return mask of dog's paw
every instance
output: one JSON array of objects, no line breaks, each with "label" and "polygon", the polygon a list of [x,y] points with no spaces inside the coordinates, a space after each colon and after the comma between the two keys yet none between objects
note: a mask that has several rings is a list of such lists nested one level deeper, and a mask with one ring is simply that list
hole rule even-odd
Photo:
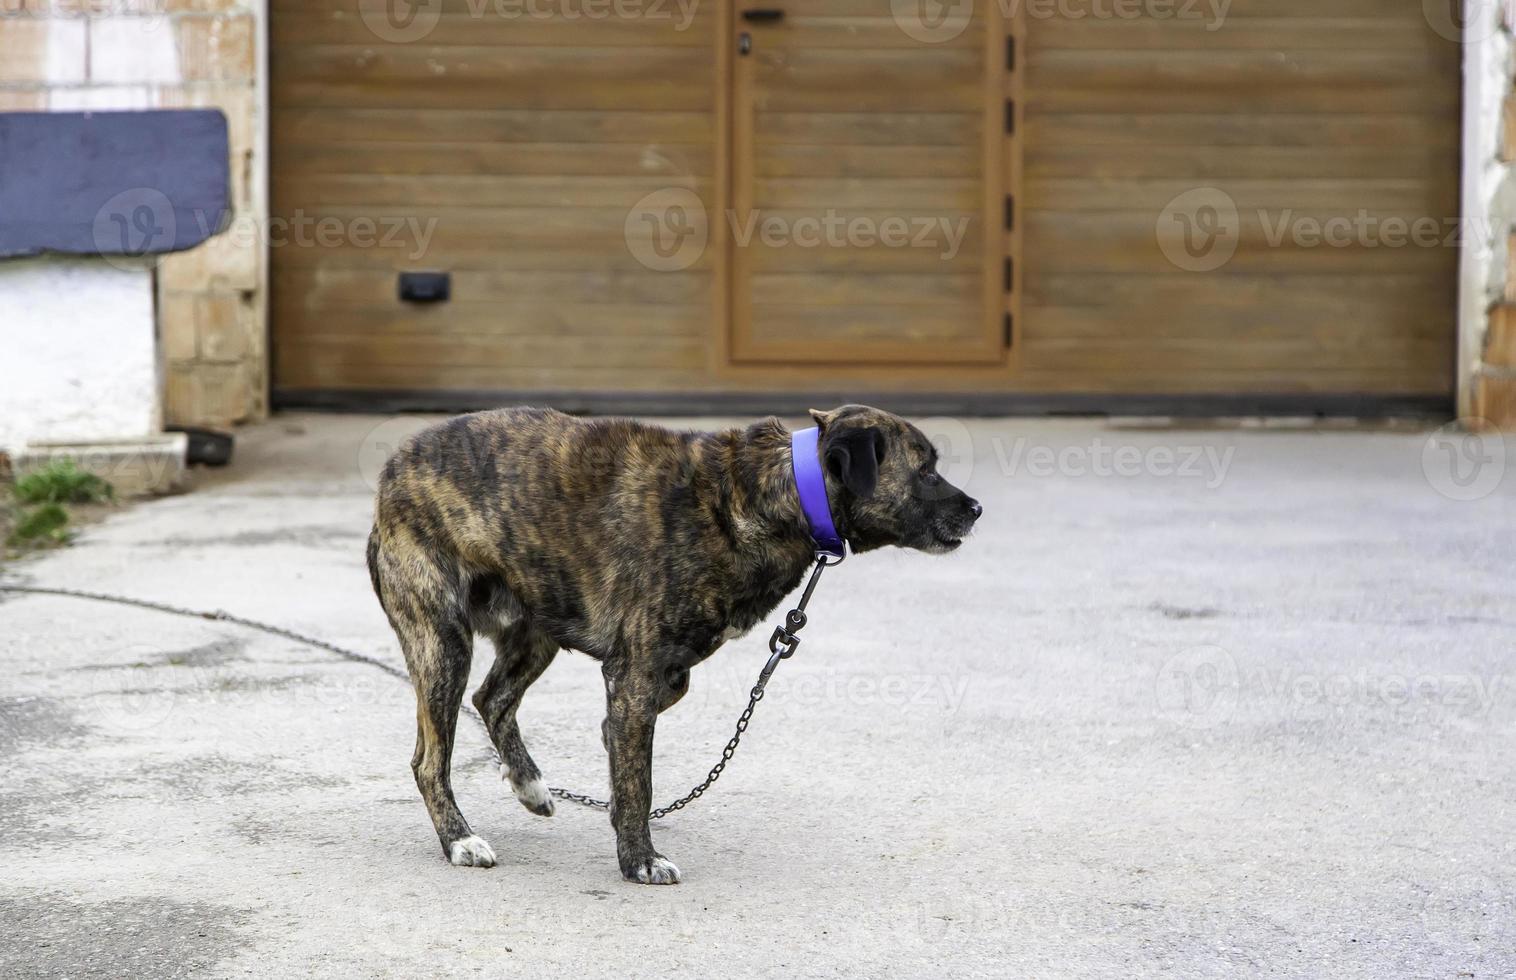
[{"label": "dog's paw", "polygon": [[680,883],[681,874],[677,866],[666,858],[655,855],[651,857],[633,862],[630,868],[624,869],[623,873],[627,880],[643,884],[668,885]]},{"label": "dog's paw", "polygon": [[508,767],[503,764],[500,768],[502,778],[510,784],[513,793],[525,808],[535,814],[550,818],[556,810],[549,790],[540,775],[525,782],[520,782],[513,778]]},{"label": "dog's paw", "polygon": [[466,867],[470,866],[486,868],[495,866],[496,857],[491,847],[482,839],[474,834],[453,842],[449,849],[449,860],[452,865]]}]

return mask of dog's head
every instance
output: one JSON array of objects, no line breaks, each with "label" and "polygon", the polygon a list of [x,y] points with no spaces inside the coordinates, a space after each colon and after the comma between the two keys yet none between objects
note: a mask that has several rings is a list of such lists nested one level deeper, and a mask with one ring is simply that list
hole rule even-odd
[{"label": "dog's head", "polygon": [[847,405],[830,412],[812,410],[811,415],[820,429],[819,448],[834,509],[844,517],[842,531],[855,552],[891,545],[912,548],[937,554],[957,549],[982,512],[979,504],[937,473],[937,453],[931,442],[916,426],[890,413],[860,405]]}]

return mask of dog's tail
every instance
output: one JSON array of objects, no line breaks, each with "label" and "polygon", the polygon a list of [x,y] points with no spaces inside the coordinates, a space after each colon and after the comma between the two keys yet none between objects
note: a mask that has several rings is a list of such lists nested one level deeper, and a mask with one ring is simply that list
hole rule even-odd
[{"label": "dog's tail", "polygon": [[377,523],[371,530],[367,545],[367,563],[373,588],[382,608],[386,611],[381,583],[378,560],[380,547]]}]

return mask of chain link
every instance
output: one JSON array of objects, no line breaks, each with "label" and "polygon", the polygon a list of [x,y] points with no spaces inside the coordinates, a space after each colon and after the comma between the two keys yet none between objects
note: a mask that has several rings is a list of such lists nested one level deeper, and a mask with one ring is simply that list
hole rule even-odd
[{"label": "chain link", "polygon": [[[77,589],[0,584],[0,593],[39,595],[84,599],[150,610],[181,617],[228,623],[327,651],[346,660],[370,666],[408,683],[410,675],[388,662],[297,631],[236,615],[223,610],[205,611],[155,601]],[[659,819],[676,812],[702,796],[719,778],[735,754],[752,716],[778,663],[794,654],[800,640],[795,636],[806,624],[805,609],[823,569],[841,562],[841,557],[818,554],[814,570],[798,605],[786,615],[785,626],[777,627],[770,641],[771,656],[761,671],[744,710],[737,721],[735,733],[723,749],[721,758],[712,768],[704,780],[683,797],[650,813],[649,820]],[[556,798],[594,809],[609,809],[609,801],[551,786],[548,791]],[[465,703],[462,707],[485,732],[487,741],[494,747],[483,718],[472,706]]]}]

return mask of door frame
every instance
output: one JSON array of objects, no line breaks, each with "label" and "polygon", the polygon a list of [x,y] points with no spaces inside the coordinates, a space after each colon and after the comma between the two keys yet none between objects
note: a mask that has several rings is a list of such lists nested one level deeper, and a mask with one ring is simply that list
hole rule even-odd
[{"label": "door frame", "polygon": [[[1022,47],[1020,7],[1008,17],[995,2],[976,10],[974,16],[983,20],[985,71],[981,89],[982,160],[981,218],[983,231],[981,299],[983,322],[982,345],[965,346],[941,356],[924,357],[916,344],[870,345],[870,359],[863,365],[889,370],[1016,370],[1021,282],[1020,233],[1014,203],[1019,199],[1021,168],[1019,144],[1022,66],[1016,63]],[[771,369],[778,365],[858,364],[855,347],[843,341],[810,344],[803,359],[754,344],[749,330],[746,282],[738,275],[737,246],[727,216],[738,213],[742,159],[752,160],[753,127],[739,125],[737,43],[740,24],[737,3],[722,4],[716,39],[716,171],[715,202],[719,213],[709,236],[715,253],[716,374]]]}]

